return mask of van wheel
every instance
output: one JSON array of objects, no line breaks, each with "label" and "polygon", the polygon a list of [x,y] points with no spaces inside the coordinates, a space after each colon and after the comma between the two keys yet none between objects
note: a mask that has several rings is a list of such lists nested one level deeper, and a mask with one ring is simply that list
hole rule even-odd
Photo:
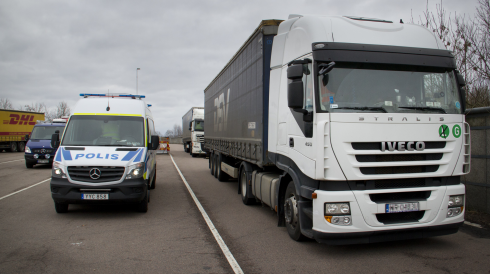
[{"label": "van wheel", "polygon": [[10,152],[17,152],[18,150],[17,146],[17,142],[10,142],[10,144],[9,148]]},{"label": "van wheel", "polygon": [[150,189],[155,189],[156,185],[156,174],[157,176],[156,165],[155,168],[155,172],[153,178],[151,186],[150,184]]},{"label": "van wheel", "polygon": [[66,203],[62,203],[54,202],[55,206],[55,209],[57,213],[67,213],[68,211],[69,204]]},{"label": "van wheel", "polygon": [[296,192],[295,185],[294,187],[294,182],[290,181],[287,187],[284,199],[284,209],[285,221],[288,233],[291,238],[296,241],[302,241],[306,239],[306,238],[301,232],[300,224],[299,220],[298,205],[299,197]]},{"label": "van wheel", "polygon": [[142,201],[137,205],[136,209],[138,212],[145,213],[148,211],[148,207],[150,192],[151,191],[147,190],[147,193]]},{"label": "van wheel", "polygon": [[33,168],[34,164],[30,163],[27,161],[24,163],[26,164],[26,168]]},{"label": "van wheel", "polygon": [[246,172],[244,168],[242,168],[240,172],[239,182],[241,190],[242,202],[246,205],[251,205],[255,204],[255,199],[253,198],[248,198],[249,186],[248,188]]}]

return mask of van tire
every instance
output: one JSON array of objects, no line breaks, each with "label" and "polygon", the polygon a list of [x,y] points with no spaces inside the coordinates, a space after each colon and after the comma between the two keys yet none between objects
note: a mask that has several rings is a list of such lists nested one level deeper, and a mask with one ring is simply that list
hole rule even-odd
[{"label": "van tire", "polygon": [[156,167],[155,165],[155,170],[153,178],[152,183],[149,188],[151,189],[155,189],[156,187],[156,180],[157,174]]},{"label": "van tire", "polygon": [[138,212],[145,213],[148,211],[148,207],[150,191],[148,190],[147,189],[147,193],[142,201],[137,204],[136,209]]},{"label": "van tire", "polygon": [[30,163],[27,161],[24,163],[26,164],[26,168],[33,168],[34,164]]},{"label": "van tire", "polygon": [[296,192],[295,186],[293,181],[290,181],[286,189],[284,200],[284,208],[285,222],[288,233],[291,238],[296,241],[303,241],[307,239],[301,232],[300,222],[299,217],[299,210],[298,203],[300,199],[299,195]]},{"label": "van tire", "polygon": [[65,203],[61,203],[55,202],[54,201],[55,207],[56,212],[60,214],[63,213],[67,213],[68,211],[69,204]]}]

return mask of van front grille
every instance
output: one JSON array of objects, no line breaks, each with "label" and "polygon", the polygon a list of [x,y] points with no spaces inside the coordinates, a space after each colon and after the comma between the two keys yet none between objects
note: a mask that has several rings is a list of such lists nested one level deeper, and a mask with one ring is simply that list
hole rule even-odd
[{"label": "van front grille", "polygon": [[[106,167],[94,166],[90,167],[86,166],[69,166],[67,170],[68,171],[68,175],[72,180],[86,182],[94,183],[98,183],[118,181],[121,179],[125,172],[125,167]],[[91,172],[97,172],[97,169],[100,173],[100,177],[94,176],[91,177]]]}]

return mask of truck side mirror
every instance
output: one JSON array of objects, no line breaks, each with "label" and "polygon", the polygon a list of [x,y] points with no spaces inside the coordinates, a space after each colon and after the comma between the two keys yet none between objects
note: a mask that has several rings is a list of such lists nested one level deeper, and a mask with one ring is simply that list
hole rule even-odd
[{"label": "truck side mirror", "polygon": [[154,150],[158,149],[159,145],[159,136],[157,135],[152,135],[150,141],[151,139],[151,142],[148,147],[149,150]]},{"label": "truck side mirror", "polygon": [[290,66],[287,71],[288,80],[289,79],[293,81],[288,84],[288,107],[294,110],[303,108],[304,94],[302,78],[303,76],[303,68],[302,64],[296,64]]},{"label": "truck side mirror", "polygon": [[193,121],[189,122],[189,130],[192,130],[192,122]]},{"label": "truck side mirror", "polygon": [[24,140],[25,138],[26,143],[29,139],[29,134],[26,134]]},{"label": "truck side mirror", "polygon": [[58,148],[60,143],[59,138],[59,130],[56,130],[54,134],[53,134],[51,139],[51,143],[50,143],[52,148]]}]

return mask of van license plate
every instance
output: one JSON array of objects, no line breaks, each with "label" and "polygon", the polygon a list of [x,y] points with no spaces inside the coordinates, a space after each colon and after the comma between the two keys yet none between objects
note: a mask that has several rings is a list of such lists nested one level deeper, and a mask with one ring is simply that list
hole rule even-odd
[{"label": "van license plate", "polygon": [[42,159],[44,160],[39,160],[36,162],[41,163],[49,163],[49,160],[46,160]]},{"label": "van license plate", "polygon": [[417,202],[410,202],[406,203],[394,203],[386,204],[385,209],[385,213],[393,213],[406,212],[419,211],[419,203]]},{"label": "van license plate", "polygon": [[109,195],[107,194],[83,194],[82,192],[81,197],[81,199],[88,200],[107,200],[109,199]]}]

